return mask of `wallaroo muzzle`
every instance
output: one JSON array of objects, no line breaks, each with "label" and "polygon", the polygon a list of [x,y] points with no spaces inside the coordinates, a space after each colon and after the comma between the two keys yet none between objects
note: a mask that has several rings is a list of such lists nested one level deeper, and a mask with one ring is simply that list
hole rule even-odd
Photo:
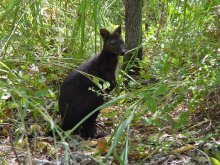
[{"label": "wallaroo muzzle", "polygon": [[123,48],[120,53],[120,55],[124,56],[126,52],[125,48],[124,50]]}]

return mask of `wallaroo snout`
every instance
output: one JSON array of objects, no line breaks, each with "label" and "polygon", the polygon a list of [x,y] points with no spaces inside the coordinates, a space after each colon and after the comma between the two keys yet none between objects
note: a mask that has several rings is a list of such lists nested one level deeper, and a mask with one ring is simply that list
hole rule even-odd
[{"label": "wallaroo snout", "polygon": [[[91,88],[100,91],[96,84],[83,74],[82,72],[98,77],[104,80],[109,82],[110,86],[105,92],[109,92],[113,90],[116,84],[115,72],[118,62],[118,56],[125,54],[124,42],[121,36],[121,26],[119,26],[111,33],[105,28],[100,29],[100,34],[102,37],[104,42],[102,51],[98,54],[94,56],[89,60],[70,73],[65,79],[60,88],[59,105],[59,110],[61,114],[62,118],[62,129],[67,130],[71,129],[78,123],[86,116],[95,109],[104,103],[104,97],[96,92],[90,90]],[[96,119],[100,111],[97,111],[84,122],[75,132],[76,133],[85,138],[97,138],[103,136],[103,133],[97,133],[95,125]]]}]

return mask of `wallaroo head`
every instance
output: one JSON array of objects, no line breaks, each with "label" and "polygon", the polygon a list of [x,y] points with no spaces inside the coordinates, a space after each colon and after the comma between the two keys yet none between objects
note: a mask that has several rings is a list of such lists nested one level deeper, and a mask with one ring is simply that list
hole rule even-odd
[{"label": "wallaroo head", "polygon": [[111,33],[106,29],[104,28],[100,29],[100,34],[102,37],[104,41],[103,50],[105,52],[117,55],[124,55],[126,51],[125,52],[124,42],[121,36],[121,26],[119,26]]}]

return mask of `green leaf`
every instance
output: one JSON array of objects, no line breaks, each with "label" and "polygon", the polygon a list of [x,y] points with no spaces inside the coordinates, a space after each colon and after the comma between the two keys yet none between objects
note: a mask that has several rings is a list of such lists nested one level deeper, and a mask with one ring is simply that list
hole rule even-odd
[{"label": "green leaf", "polygon": [[152,120],[150,120],[150,119],[146,117],[142,117],[143,120],[146,125],[151,125],[152,124]]},{"label": "green leaf", "polygon": [[161,84],[158,88],[156,92],[155,93],[156,96],[164,95],[168,92],[169,88],[167,85],[163,84]]},{"label": "green leaf", "polygon": [[220,160],[220,150],[217,150],[215,153],[215,157],[219,160]]},{"label": "green leaf", "polygon": [[10,71],[11,71],[9,67],[2,62],[0,60],[0,66],[1,66],[9,70]]},{"label": "green leaf", "polygon": [[109,88],[110,87],[110,83],[107,81],[105,81],[102,86],[102,89],[105,90]]},{"label": "green leaf", "polygon": [[220,165],[220,161],[212,157],[210,157],[210,159],[213,165]]},{"label": "green leaf", "polygon": [[149,109],[150,111],[155,112],[156,112],[157,108],[157,104],[155,98],[152,97],[150,93],[146,93],[144,96],[145,103]]},{"label": "green leaf", "polygon": [[189,118],[190,114],[190,112],[188,111],[184,112],[182,112],[179,118],[180,118],[180,123],[182,124],[186,124]]}]

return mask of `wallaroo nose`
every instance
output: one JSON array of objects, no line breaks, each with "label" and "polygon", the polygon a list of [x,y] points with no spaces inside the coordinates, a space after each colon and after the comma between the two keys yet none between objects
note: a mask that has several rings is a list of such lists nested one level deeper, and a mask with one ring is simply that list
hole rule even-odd
[{"label": "wallaroo nose", "polygon": [[127,52],[125,51],[127,50],[123,49],[120,54],[123,55]]}]

